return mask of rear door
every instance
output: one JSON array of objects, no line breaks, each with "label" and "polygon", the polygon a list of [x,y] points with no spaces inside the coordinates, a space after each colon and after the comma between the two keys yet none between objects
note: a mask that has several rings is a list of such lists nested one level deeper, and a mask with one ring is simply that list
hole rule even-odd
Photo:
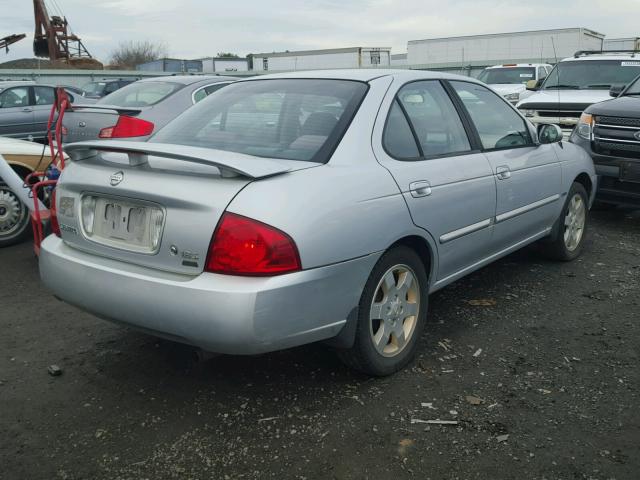
[{"label": "rear door", "polygon": [[16,138],[27,138],[34,133],[33,124],[33,106],[31,105],[28,86],[21,86],[8,88],[0,92],[0,136],[6,136]]},{"label": "rear door", "polygon": [[47,125],[52,106],[55,101],[55,96],[53,87],[45,86],[32,86],[34,97],[33,107],[34,113],[34,131],[36,132],[37,138],[45,138],[47,135]]},{"label": "rear door", "polygon": [[535,143],[527,123],[506,101],[485,87],[476,83],[453,80],[450,84],[468,113],[496,179],[497,191],[497,202],[494,238],[496,251],[501,251],[540,233],[551,226],[557,217],[562,181],[561,165],[552,144],[542,145]]},{"label": "rear door", "polygon": [[489,162],[474,143],[469,127],[463,121],[441,82],[437,80],[409,82],[399,89],[387,111],[381,145],[374,141],[374,150],[379,161],[391,172],[403,194],[415,224],[428,231],[437,245],[439,262],[436,281],[447,281],[489,255],[491,248],[492,220],[495,212],[496,200],[495,182]]}]

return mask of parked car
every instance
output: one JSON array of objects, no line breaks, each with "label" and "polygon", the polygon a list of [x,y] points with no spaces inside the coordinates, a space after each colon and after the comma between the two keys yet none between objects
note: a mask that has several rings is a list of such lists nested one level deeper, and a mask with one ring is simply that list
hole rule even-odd
[{"label": "parked car", "polygon": [[520,101],[517,106],[527,118],[535,124],[559,124],[563,131],[565,138],[568,139],[584,110],[590,105],[609,98],[609,89],[615,85],[625,85],[632,81],[640,72],[640,57],[633,53],[625,52],[576,52],[574,57],[565,59],[559,62],[539,88],[532,82],[526,87],[536,93]]},{"label": "parked car", "polygon": [[594,104],[587,108],[580,118],[578,125],[571,136],[571,141],[585,149],[591,156],[595,164],[596,171],[600,177],[597,195],[597,199],[605,203],[628,205],[640,207],[640,75],[620,92],[620,87],[612,87],[610,93],[613,98],[606,101]]},{"label": "parked car", "polygon": [[[8,187],[7,183],[0,177],[0,247],[8,246],[19,242],[27,238],[31,231],[27,206],[22,203],[17,195]],[[35,171],[42,171],[51,163],[50,150],[47,146],[27,141],[4,137],[0,137],[0,154],[18,175],[23,179]]]},{"label": "parked car", "polygon": [[233,77],[217,76],[199,76],[187,75],[144,79],[127,86],[99,100],[88,109],[82,108],[65,114],[63,121],[63,139],[65,143],[98,138],[144,140],[182,112],[208,95],[237,79]]},{"label": "parked car", "polygon": [[506,100],[515,105],[526,96],[526,83],[531,82],[541,84],[553,67],[548,64],[540,64],[528,63],[526,64],[505,64],[488,67],[482,71],[478,77],[479,80],[487,84],[496,91],[503,96]]},{"label": "parked car", "polygon": [[[52,106],[55,99],[54,86],[44,85],[35,85],[31,82],[11,82],[11,86],[0,84],[0,136],[43,142],[47,139],[47,125]],[[86,103],[90,101],[76,95],[67,89],[70,101],[74,103],[79,99]]]},{"label": "parked car", "polygon": [[67,145],[71,160],[58,183],[56,207],[59,231],[44,240],[40,258],[41,279],[58,297],[98,316],[218,353],[253,354],[324,340],[335,346],[348,364],[370,375],[387,375],[403,367],[415,353],[427,316],[428,294],[513,251],[540,239],[550,256],[571,261],[581,252],[596,180],[593,163],[583,148],[562,143],[559,127],[545,124],[537,130],[510,104],[474,78],[423,71],[336,70],[321,72],[298,72],[247,79],[230,85],[185,112],[146,142],[92,141]]},{"label": "parked car", "polygon": [[112,93],[136,81],[138,79],[115,79],[113,80],[106,80],[90,82],[82,86],[83,97],[93,99],[99,99]]}]

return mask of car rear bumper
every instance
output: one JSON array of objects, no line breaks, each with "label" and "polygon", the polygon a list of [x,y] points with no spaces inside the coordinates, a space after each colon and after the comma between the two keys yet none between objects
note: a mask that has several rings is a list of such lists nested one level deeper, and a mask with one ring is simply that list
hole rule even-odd
[{"label": "car rear bumper", "polygon": [[213,352],[232,354],[254,354],[287,348],[335,337],[345,325],[350,312],[357,306],[364,285],[380,253],[368,255],[351,261],[275,277],[239,277],[207,273],[191,276],[163,272],[85,253],[67,245],[58,237],[51,235],[44,240],[40,256],[40,272],[43,282],[61,299],[102,318],[136,328],[155,335],[194,345]]}]

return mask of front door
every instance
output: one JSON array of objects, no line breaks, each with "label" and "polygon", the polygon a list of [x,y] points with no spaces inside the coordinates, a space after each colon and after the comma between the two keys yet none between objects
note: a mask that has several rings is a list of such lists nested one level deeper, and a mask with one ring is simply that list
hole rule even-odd
[{"label": "front door", "polygon": [[375,138],[382,139],[374,142],[374,150],[380,163],[390,171],[402,192],[415,224],[425,229],[432,237],[438,248],[437,282],[445,283],[473,266],[491,253],[491,239],[496,203],[495,179],[487,157],[477,150],[451,99],[439,80],[408,82],[391,98],[387,98],[383,107],[388,113],[377,120]]},{"label": "front door", "polygon": [[29,93],[29,86],[8,88],[0,92],[0,136],[28,139],[33,132],[33,108],[30,104]]},{"label": "front door", "polygon": [[558,216],[562,178],[562,169],[554,149],[557,145],[551,144],[539,145],[534,142],[531,132],[525,120],[503,99],[485,87],[476,83],[461,81],[451,81],[451,85],[466,108],[496,178],[497,192],[497,203],[494,234],[496,251],[498,252],[525,241],[551,227]]}]

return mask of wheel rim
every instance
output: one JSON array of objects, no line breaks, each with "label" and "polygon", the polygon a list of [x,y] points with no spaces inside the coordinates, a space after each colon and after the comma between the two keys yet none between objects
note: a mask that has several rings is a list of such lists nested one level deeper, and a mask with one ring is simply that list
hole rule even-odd
[{"label": "wheel rim", "polygon": [[0,236],[9,236],[20,230],[27,215],[27,209],[12,191],[5,187],[0,187]]},{"label": "wheel rim", "polygon": [[571,198],[564,222],[565,227],[564,234],[564,240],[566,248],[570,251],[574,251],[579,246],[583,236],[586,219],[586,206],[581,194],[576,194]]},{"label": "wheel rim", "polygon": [[420,309],[420,287],[416,276],[412,269],[406,265],[396,265],[387,270],[377,285],[370,308],[370,333],[373,344],[377,352],[386,357],[392,357],[397,355],[404,349],[411,339],[414,333]]}]

